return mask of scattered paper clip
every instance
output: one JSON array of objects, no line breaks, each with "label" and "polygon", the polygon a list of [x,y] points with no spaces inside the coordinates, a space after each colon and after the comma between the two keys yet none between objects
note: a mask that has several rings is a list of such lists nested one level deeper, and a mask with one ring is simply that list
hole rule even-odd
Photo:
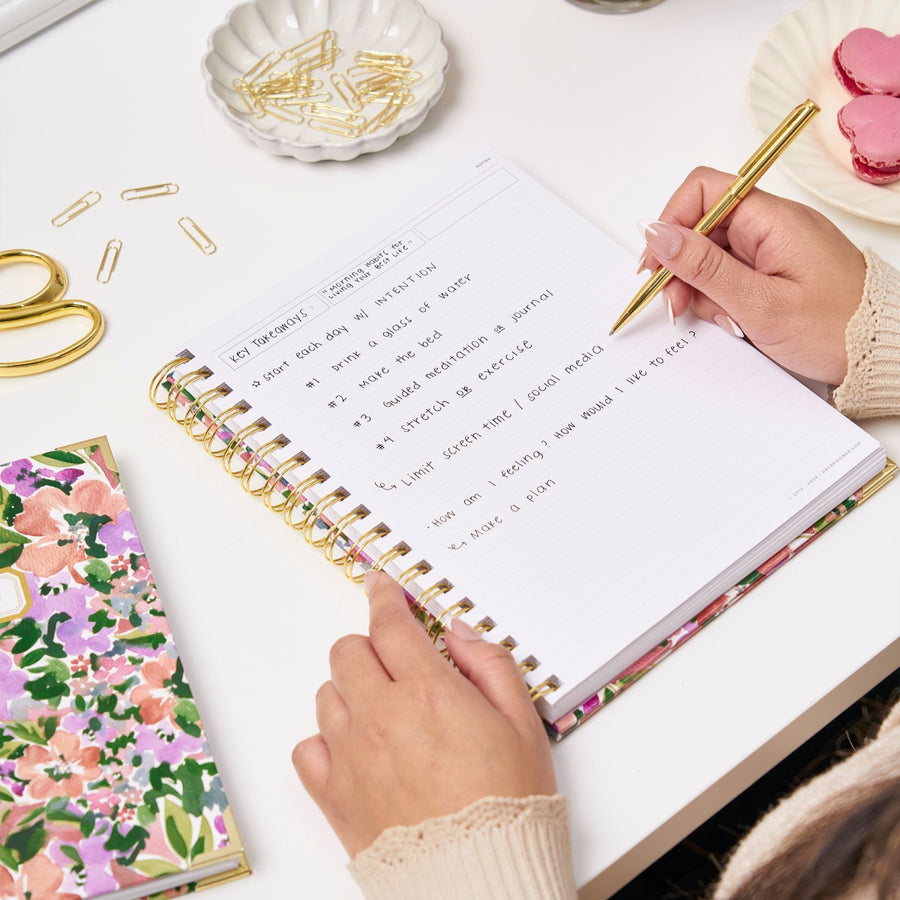
[{"label": "scattered paper clip", "polygon": [[104,284],[108,283],[116,268],[118,260],[122,247],[122,242],[117,239],[111,239],[106,246],[96,275],[96,279],[98,283]]},{"label": "scattered paper clip", "polygon": [[91,190],[74,202],[51,220],[51,224],[57,228],[69,222],[100,201],[102,195],[95,190]]},{"label": "scattered paper clip", "polygon": [[179,192],[179,186],[174,183],[162,183],[123,190],[120,195],[123,200],[130,200],[175,194]]},{"label": "scattered paper clip", "polygon": [[216,252],[216,245],[192,219],[184,215],[178,220],[178,224],[182,229],[204,254],[210,255]]}]

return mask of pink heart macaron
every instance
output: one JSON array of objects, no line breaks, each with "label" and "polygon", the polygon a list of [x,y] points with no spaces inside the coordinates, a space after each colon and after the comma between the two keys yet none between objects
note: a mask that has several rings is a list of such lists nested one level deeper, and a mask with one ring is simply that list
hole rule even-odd
[{"label": "pink heart macaron", "polygon": [[833,52],[833,67],[838,79],[850,93],[857,96],[865,94],[883,94],[900,97],[900,35],[891,37],[876,29],[868,27],[860,27],[848,33]]},{"label": "pink heart macaron", "polygon": [[851,141],[851,155],[854,172],[860,179],[875,184],[887,184],[900,178],[900,98],[886,95],[868,94],[854,98],[839,110],[837,118],[840,131]]}]

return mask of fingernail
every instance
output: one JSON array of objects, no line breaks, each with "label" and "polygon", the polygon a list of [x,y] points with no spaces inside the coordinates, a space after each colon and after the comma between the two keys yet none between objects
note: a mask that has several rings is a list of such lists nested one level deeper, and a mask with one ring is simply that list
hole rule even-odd
[{"label": "fingernail", "polygon": [[384,577],[382,571],[374,569],[369,569],[365,574],[363,584],[367,596],[370,596],[375,587],[382,577]]},{"label": "fingernail", "polygon": [[650,250],[658,257],[668,259],[676,255],[681,248],[683,241],[682,235],[678,229],[671,225],[662,222],[641,220],[639,226]]},{"label": "fingernail", "polygon": [[730,316],[723,314],[714,316],[714,322],[725,331],[739,338],[744,338],[744,333],[737,324]]},{"label": "fingernail", "polygon": [[671,299],[666,291],[662,291],[663,298],[668,318],[671,324],[674,326],[676,325],[676,319],[672,305]]},{"label": "fingernail", "polygon": [[636,270],[636,274],[639,274],[643,271],[649,269],[647,262],[649,255],[649,251],[646,247],[641,254],[638,261],[638,265]]},{"label": "fingernail", "polygon": [[451,626],[451,632],[457,637],[465,641],[478,641],[482,640],[481,635],[470,625],[459,617],[452,619]]}]

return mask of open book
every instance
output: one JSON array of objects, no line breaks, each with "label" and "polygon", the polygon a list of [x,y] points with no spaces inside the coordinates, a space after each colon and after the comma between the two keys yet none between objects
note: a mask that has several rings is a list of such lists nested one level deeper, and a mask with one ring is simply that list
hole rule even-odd
[{"label": "open book", "polygon": [[875,440],[747,343],[687,316],[673,328],[660,308],[647,312],[613,338],[608,328],[639,283],[630,254],[508,160],[489,149],[465,161],[311,265],[195,337],[153,378],[150,397],[233,474],[356,580],[373,563],[399,578],[435,639],[455,614],[512,650],[547,722],[559,720],[674,633],[885,468],[885,453]]}]

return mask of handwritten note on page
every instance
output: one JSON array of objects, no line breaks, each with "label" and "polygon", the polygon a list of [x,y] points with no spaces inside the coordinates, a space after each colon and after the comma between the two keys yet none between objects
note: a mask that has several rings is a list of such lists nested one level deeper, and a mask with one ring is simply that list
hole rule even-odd
[{"label": "handwritten note on page", "polygon": [[328,512],[336,518],[362,504],[372,512],[362,531],[381,521],[392,529],[385,548],[403,539],[412,549],[400,569],[424,559],[433,567],[424,587],[443,577],[455,586],[432,604],[437,611],[466,596],[475,605],[467,620],[493,619],[492,639],[513,638],[517,657],[536,657],[535,683],[553,675],[562,687],[542,703],[549,716],[567,711],[591,688],[604,683],[880,470],[885,456],[875,441],[747,344],[688,316],[673,328],[660,308],[650,309],[613,338],[607,330],[638,285],[632,256],[517,167],[491,150],[474,157],[308,267],[191,341],[189,349],[232,393],[270,423],[258,444],[282,433],[291,440],[280,459],[302,451],[330,476],[318,496],[343,486],[350,497]]}]

